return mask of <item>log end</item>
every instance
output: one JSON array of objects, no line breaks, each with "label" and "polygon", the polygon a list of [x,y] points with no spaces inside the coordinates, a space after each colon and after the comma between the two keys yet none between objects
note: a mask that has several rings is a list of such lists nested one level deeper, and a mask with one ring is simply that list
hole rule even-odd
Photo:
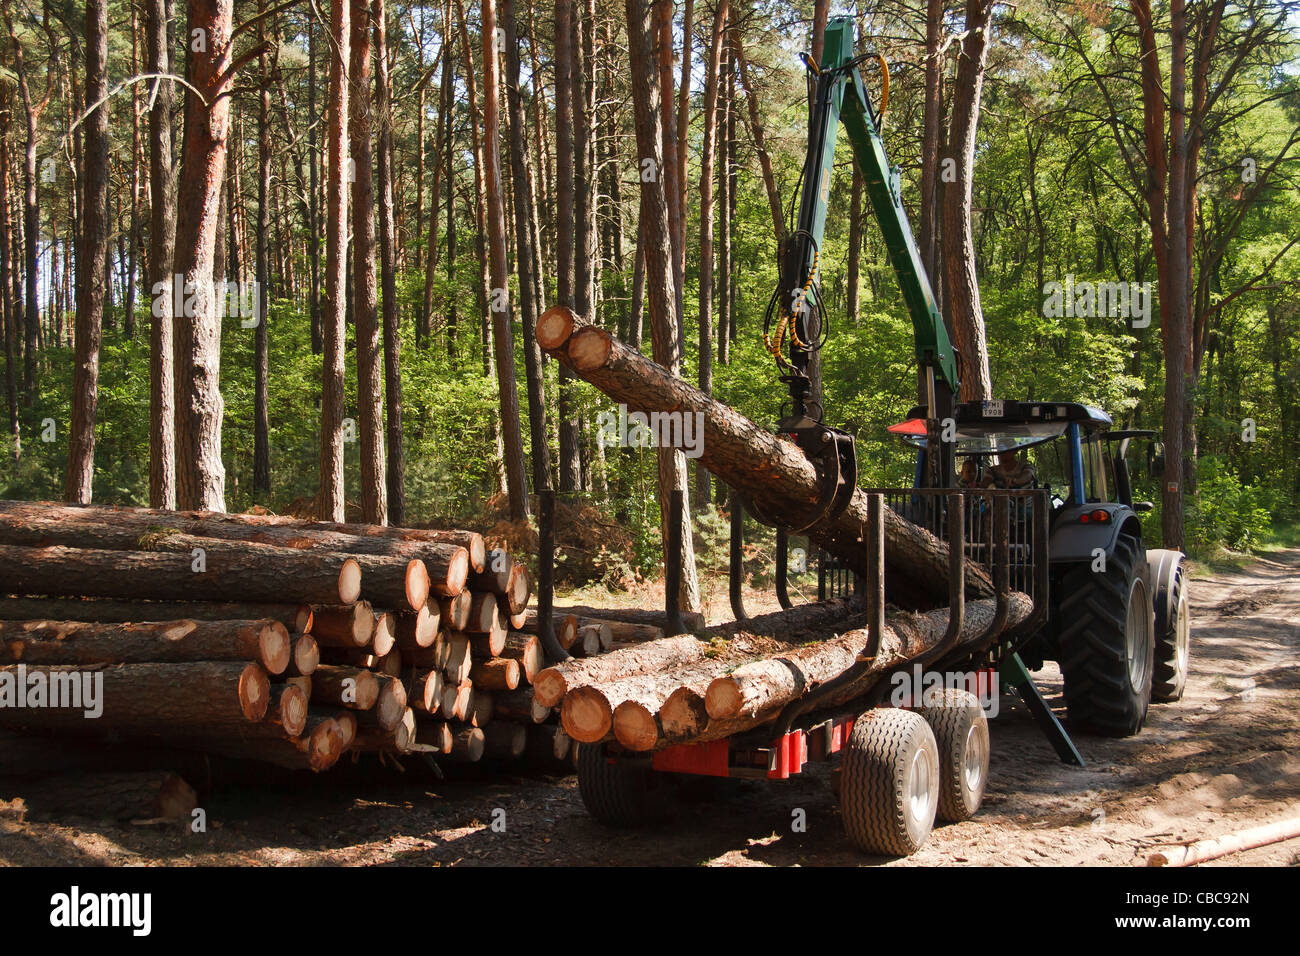
[{"label": "log end", "polygon": [[359,599],[361,591],[361,569],[359,564],[354,558],[346,558],[340,570],[338,582],[338,588],[340,603],[347,605],[353,604]]},{"label": "log end", "polygon": [[583,743],[595,743],[604,739],[611,732],[613,721],[612,709],[604,695],[592,687],[585,686],[574,689],[566,695],[561,710],[562,725],[571,738]]},{"label": "log end", "polygon": [[739,713],[743,702],[740,689],[735,680],[728,675],[714,679],[709,685],[705,695],[705,707],[710,718],[717,719],[724,719],[732,717]]},{"label": "log end", "polygon": [[259,721],[266,715],[270,700],[270,683],[268,675],[264,668],[255,663],[249,663],[241,671],[237,686],[238,697],[241,710],[246,718],[251,721]]},{"label": "log end", "polygon": [[293,643],[293,663],[298,675],[308,676],[319,666],[320,660],[319,646],[313,637],[308,634],[300,634]]},{"label": "log end", "polygon": [[604,366],[608,361],[613,349],[613,340],[609,333],[603,329],[593,326],[585,326],[571,336],[568,343],[568,354],[575,370],[580,373],[593,371]]},{"label": "log end", "polygon": [[613,730],[616,739],[627,749],[635,751],[645,751],[652,750],[659,739],[659,733],[654,714],[642,704],[632,701],[624,701],[617,706],[613,713]]},{"label": "log end", "polygon": [[292,737],[300,736],[305,729],[308,717],[309,699],[299,686],[287,683],[279,692],[278,705],[278,721],[285,733]]},{"label": "log end", "polygon": [[[421,559],[412,559],[407,565],[405,577],[405,595],[410,609],[417,611],[424,607],[427,603],[430,590],[431,582],[427,567]],[[466,568],[467,575],[467,558],[465,558]],[[465,553],[463,548],[460,553]]]},{"label": "log end", "polygon": [[576,313],[564,305],[554,305],[546,310],[537,320],[535,327],[535,334],[539,347],[545,351],[553,351],[559,349],[569,340],[579,323]]},{"label": "log end", "polygon": [[535,703],[549,710],[558,704],[564,697],[567,690],[567,681],[562,672],[553,666],[539,672],[533,682]]},{"label": "log end", "polygon": [[258,638],[259,656],[261,662],[270,674],[277,675],[284,673],[289,664],[293,649],[288,630],[283,624],[277,621],[269,621],[260,630]]},{"label": "log end", "polygon": [[375,617],[373,636],[371,640],[374,654],[379,657],[387,656],[393,649],[396,643],[396,635],[392,615],[384,612]]}]

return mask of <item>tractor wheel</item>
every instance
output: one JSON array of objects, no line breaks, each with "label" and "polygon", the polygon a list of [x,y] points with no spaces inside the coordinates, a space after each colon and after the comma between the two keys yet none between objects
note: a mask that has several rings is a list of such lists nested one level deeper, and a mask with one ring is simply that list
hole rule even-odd
[{"label": "tractor wheel", "polygon": [[581,799],[593,818],[608,825],[620,827],[633,827],[653,821],[656,804],[652,796],[659,782],[658,775],[642,760],[631,761],[610,757],[601,744],[578,744],[577,775]]},{"label": "tractor wheel", "polygon": [[937,808],[937,820],[953,823],[969,820],[979,811],[988,778],[990,745],[987,720],[977,698],[971,693],[956,689],[944,689],[940,703],[920,708],[918,712],[928,723],[935,737],[940,761],[940,783]]},{"label": "tractor wheel", "polygon": [[1143,555],[1135,538],[1121,534],[1104,570],[1096,573],[1087,562],[1065,574],[1059,608],[1062,624],[1060,635],[1060,663],[1063,674],[1068,715],[1072,724],[1105,736],[1124,737],[1138,733],[1143,725],[1151,698],[1154,667],[1154,618]]},{"label": "tractor wheel", "polygon": [[846,833],[856,847],[869,853],[908,856],[919,848],[933,828],[940,786],[939,757],[933,733],[921,715],[901,709],[879,708],[866,712],[856,721],[845,749],[840,786],[840,808]]},{"label": "tractor wheel", "polygon": [[1190,614],[1184,568],[1180,565],[1175,572],[1171,585],[1167,611],[1164,602],[1158,602],[1155,618],[1155,665],[1152,692],[1153,701],[1164,703],[1177,701],[1182,698],[1189,671],[1190,639]]}]

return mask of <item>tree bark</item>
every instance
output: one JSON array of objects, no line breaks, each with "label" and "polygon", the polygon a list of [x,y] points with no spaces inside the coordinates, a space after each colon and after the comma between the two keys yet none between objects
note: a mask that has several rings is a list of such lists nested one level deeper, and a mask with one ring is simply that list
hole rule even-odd
[{"label": "tree bark", "polygon": [[[83,124],[85,141],[81,233],[78,255],[78,279],[72,407],[67,468],[64,487],[64,499],[81,505],[91,502],[93,491],[95,424],[98,399],[99,356],[104,313],[105,277],[102,265],[108,249],[108,224],[105,212],[108,196],[108,103],[94,108]],[[84,103],[87,110],[108,97],[107,69],[108,31],[107,0],[86,0],[86,61]]]},{"label": "tree bark", "polygon": [[350,0],[331,0],[331,24],[327,156],[325,309],[322,318],[323,365],[322,373],[319,515],[323,520],[342,522],[345,514],[343,426],[345,390],[344,354],[347,310],[346,295],[348,266],[346,258],[348,191],[347,160],[349,116],[349,100],[346,76],[350,54]]},{"label": "tree bark", "polygon": [[[175,93],[172,82],[155,80],[152,89],[149,127],[150,177],[150,228],[149,283],[152,299],[150,335],[150,506],[156,508],[176,508],[174,332],[175,317],[172,297],[176,218],[174,187],[175,173],[172,157],[172,116]],[[174,36],[172,0],[145,0],[147,70],[159,74],[171,73],[171,50]]]}]

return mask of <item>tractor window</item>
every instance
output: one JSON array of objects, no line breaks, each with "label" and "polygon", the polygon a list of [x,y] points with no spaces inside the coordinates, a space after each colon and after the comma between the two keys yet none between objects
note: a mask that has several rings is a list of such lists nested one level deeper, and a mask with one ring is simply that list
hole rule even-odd
[{"label": "tractor window", "polygon": [[1049,489],[1053,496],[1064,500],[1069,498],[1070,474],[1067,450],[1068,446],[1062,441],[1050,441],[1030,449],[1028,453],[1035,471],[1037,487]]},{"label": "tractor window", "polygon": [[1087,502],[1104,502],[1109,500],[1108,491],[1110,459],[1104,444],[1099,434],[1094,433],[1086,438],[1082,444],[1086,491],[1085,498]]}]

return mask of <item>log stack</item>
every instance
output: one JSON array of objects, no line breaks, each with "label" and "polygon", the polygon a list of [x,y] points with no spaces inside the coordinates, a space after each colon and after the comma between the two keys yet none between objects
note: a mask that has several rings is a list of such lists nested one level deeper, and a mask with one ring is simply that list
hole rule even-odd
[{"label": "log stack", "polygon": [[[532,684],[546,666],[526,565],[505,552],[488,550],[480,534],[312,522],[292,518],[0,501],[0,728],[114,739],[135,739],[320,772],[334,765],[345,753],[378,752],[388,758],[419,751],[450,762],[519,758],[554,767],[569,767],[575,754],[554,710],[535,701]],[[554,623],[561,644],[583,657],[663,636],[663,620],[644,614],[631,621],[610,620],[607,612],[581,607],[581,615],[557,608]],[[89,707],[49,707],[53,687],[89,689],[100,714],[86,717]],[[33,707],[31,690],[39,685],[46,698]]]}]

